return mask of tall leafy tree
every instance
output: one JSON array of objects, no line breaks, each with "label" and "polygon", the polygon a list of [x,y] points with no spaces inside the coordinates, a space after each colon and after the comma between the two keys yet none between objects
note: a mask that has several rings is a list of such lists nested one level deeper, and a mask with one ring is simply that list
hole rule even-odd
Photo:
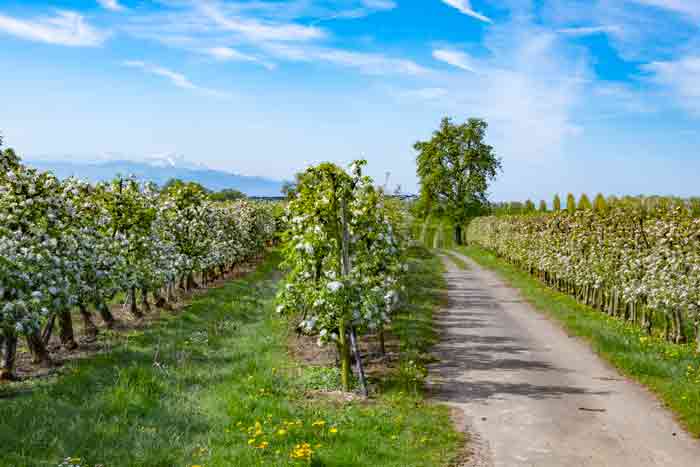
[{"label": "tall leafy tree", "polygon": [[556,194],[553,201],[553,210],[554,212],[558,212],[561,211],[561,200],[558,194]]},{"label": "tall leafy tree", "polygon": [[487,192],[489,183],[495,179],[501,167],[501,160],[494,154],[493,147],[485,143],[487,123],[480,119],[472,118],[462,124],[454,124],[450,118],[444,118],[430,140],[415,142],[414,149],[418,152],[417,163],[417,172],[421,185],[421,197],[433,203],[432,209],[442,208],[455,225],[455,236],[458,243],[462,243],[462,227],[468,218],[482,213],[487,206]]},{"label": "tall leafy tree", "polygon": [[601,213],[605,213],[607,210],[607,203],[605,198],[600,192],[595,198],[593,207],[596,212]]},{"label": "tall leafy tree", "polygon": [[593,209],[593,206],[590,200],[586,194],[585,193],[580,196],[578,207],[578,210],[589,210]]}]

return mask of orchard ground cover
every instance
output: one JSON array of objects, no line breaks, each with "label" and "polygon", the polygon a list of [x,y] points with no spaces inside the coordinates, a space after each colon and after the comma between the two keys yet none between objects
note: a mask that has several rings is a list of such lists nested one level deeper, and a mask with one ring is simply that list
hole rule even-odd
[{"label": "orchard ground cover", "polygon": [[552,289],[534,277],[499,258],[491,252],[477,246],[472,245],[458,248],[460,252],[470,257],[483,266],[495,271],[521,293],[524,298],[545,314],[561,323],[569,333],[585,339],[596,352],[625,374],[651,389],[678,418],[693,436],[700,436],[700,358],[693,344],[671,344],[661,334],[649,335],[636,325],[606,314],[577,302],[575,298]]},{"label": "orchard ground cover", "polygon": [[[114,342],[113,351],[70,363],[62,376],[0,386],[0,441],[2,466],[54,466],[61,465],[138,467],[177,466],[285,466],[289,465],[344,466],[445,466],[454,457],[461,439],[453,430],[446,408],[427,403],[420,391],[422,356],[434,337],[431,324],[432,312],[441,300],[440,262],[423,249],[410,251],[407,279],[410,305],[398,311],[392,329],[402,353],[394,370],[382,378],[369,402],[354,398],[347,401],[310,397],[305,370],[288,357],[287,340],[290,330],[289,322],[274,312],[274,298],[280,276],[277,270],[279,255],[273,251],[257,271],[195,298],[189,307],[147,329],[134,331]],[[333,383],[321,381],[320,388]]]}]

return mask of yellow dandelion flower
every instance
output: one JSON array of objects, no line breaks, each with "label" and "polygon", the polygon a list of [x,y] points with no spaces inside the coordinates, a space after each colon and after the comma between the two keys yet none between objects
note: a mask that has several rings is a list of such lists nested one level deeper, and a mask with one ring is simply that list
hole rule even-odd
[{"label": "yellow dandelion flower", "polygon": [[330,427],[329,433],[332,434],[336,434],[338,433],[338,429],[336,427],[332,427],[331,429]]}]

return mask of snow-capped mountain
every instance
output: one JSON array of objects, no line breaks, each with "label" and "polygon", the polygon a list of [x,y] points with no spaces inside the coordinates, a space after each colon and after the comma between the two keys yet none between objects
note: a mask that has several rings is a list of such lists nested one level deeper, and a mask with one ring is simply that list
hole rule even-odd
[{"label": "snow-capped mountain", "polygon": [[74,176],[94,182],[110,180],[117,175],[133,175],[143,180],[147,180],[162,185],[169,180],[175,178],[199,183],[211,190],[236,189],[250,196],[279,196],[283,182],[262,177],[248,176],[210,169],[205,166],[187,161],[184,157],[172,154],[152,156],[143,161],[120,159],[90,162],[63,160],[50,160],[28,159],[24,161],[27,165],[42,170],[50,171],[60,178]]}]

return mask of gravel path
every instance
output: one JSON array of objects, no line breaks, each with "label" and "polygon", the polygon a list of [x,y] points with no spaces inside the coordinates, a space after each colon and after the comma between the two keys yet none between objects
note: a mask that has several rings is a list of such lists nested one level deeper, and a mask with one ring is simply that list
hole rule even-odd
[{"label": "gravel path", "polygon": [[537,312],[492,272],[482,268],[468,258],[460,255],[469,265],[469,270],[460,270],[446,257],[449,301],[448,308],[437,318],[443,337],[435,352],[440,362],[430,366],[429,382],[435,398],[462,410],[464,414],[464,429],[471,434],[474,454],[467,465],[502,467],[524,466],[549,467],[607,466],[614,467],[700,467],[700,442],[686,434],[659,402],[642,387],[625,379],[593,353],[587,344],[570,337],[559,327]]}]

